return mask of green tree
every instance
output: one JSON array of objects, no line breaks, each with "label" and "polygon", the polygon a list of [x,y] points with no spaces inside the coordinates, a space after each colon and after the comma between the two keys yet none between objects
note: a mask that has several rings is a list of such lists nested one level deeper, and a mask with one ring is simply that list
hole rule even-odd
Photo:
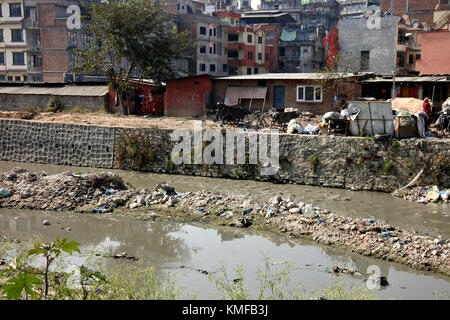
[{"label": "green tree", "polygon": [[107,3],[92,3],[88,9],[89,13],[88,28],[92,36],[90,42],[85,49],[75,50],[77,57],[71,69],[76,73],[82,73],[93,72],[106,75],[111,88],[117,91],[121,98],[124,93],[127,97],[125,107],[119,98],[121,107],[123,113],[130,114],[130,93],[133,89],[132,76],[139,77],[138,83],[144,79],[151,79],[159,85],[169,79],[176,77],[179,70],[175,64],[175,60],[183,58],[185,51],[193,45],[189,31],[178,32],[176,24],[170,20],[168,15],[163,12],[163,7],[152,0],[112,0]]}]

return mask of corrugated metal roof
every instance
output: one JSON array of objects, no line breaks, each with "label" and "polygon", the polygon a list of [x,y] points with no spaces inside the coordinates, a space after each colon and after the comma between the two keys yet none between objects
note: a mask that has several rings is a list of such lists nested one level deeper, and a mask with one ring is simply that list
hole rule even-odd
[{"label": "corrugated metal roof", "polygon": [[[222,77],[215,78],[215,80],[270,80],[274,79],[281,80],[313,80],[322,79],[325,75],[322,73],[261,73],[263,74],[241,75]],[[357,74],[349,73],[345,75],[342,73],[338,73],[335,78],[343,77],[347,77],[349,78],[359,76],[364,76],[369,75],[374,73],[359,73]]]},{"label": "corrugated metal roof", "polygon": [[69,86],[57,87],[31,86],[8,86],[0,87],[0,94],[17,94],[44,95],[67,96],[105,96],[108,92],[108,86],[102,85],[91,85],[81,86],[67,85]]},{"label": "corrugated metal roof", "polygon": [[[450,78],[447,76],[396,76],[395,79],[396,82],[450,82]],[[365,80],[362,82],[391,82],[394,80],[391,78],[387,78],[377,77],[377,78]]]}]

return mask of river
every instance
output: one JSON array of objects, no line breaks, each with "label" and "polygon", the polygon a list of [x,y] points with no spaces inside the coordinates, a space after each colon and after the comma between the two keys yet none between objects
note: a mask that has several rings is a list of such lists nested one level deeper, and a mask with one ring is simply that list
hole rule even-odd
[{"label": "river", "polygon": [[[0,212],[0,235],[27,240],[37,236],[44,240],[54,240],[58,235],[81,243],[82,254],[71,257],[71,262],[79,265],[86,262],[92,251],[126,252],[152,267],[157,277],[162,279],[169,273],[175,276],[177,286],[185,288],[185,294],[196,293],[199,299],[217,299],[215,285],[207,276],[217,274],[222,260],[232,276],[234,267],[241,264],[245,267],[249,290],[254,295],[258,291],[257,270],[264,268],[264,253],[276,264],[271,268],[283,268],[286,262],[292,262],[295,267],[291,275],[290,286],[300,282],[306,290],[323,287],[331,283],[334,275],[326,271],[335,264],[355,269],[367,276],[368,266],[379,266],[382,275],[388,279],[389,285],[373,292],[382,298],[415,299],[436,299],[436,293],[443,293],[447,299],[450,292],[450,277],[414,270],[405,266],[355,254],[349,251],[320,245],[311,241],[296,240],[272,233],[199,224],[161,221],[142,221],[128,217],[87,214],[76,214],[68,212],[44,212],[2,208]],[[447,237],[450,233],[448,217],[449,211],[448,204],[416,204],[381,193],[342,190],[294,185],[281,185],[250,181],[167,175],[115,170],[108,170],[119,174],[135,187],[150,187],[163,180],[174,186],[177,191],[182,192],[204,189],[225,193],[243,193],[266,199],[280,193],[292,195],[297,199],[332,210],[337,213],[383,220],[389,223]],[[0,171],[5,171],[17,166],[25,167],[29,170],[44,171],[50,174],[68,171],[100,172],[105,170],[100,169],[4,162],[0,162]],[[347,286],[353,284],[365,285],[361,278],[343,274]],[[135,265],[136,261],[120,260],[121,263]],[[117,259],[105,258],[107,263],[118,263]],[[48,227],[42,224],[44,218],[52,222]]]}]

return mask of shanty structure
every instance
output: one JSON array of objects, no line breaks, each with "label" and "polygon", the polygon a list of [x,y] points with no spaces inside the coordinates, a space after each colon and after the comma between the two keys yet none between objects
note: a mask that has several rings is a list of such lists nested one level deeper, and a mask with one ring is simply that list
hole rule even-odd
[{"label": "shanty structure", "polygon": [[104,85],[52,85],[47,84],[43,85],[0,86],[0,110],[11,111],[16,111],[28,106],[38,109],[46,108],[51,97],[55,98],[67,109],[78,107],[85,109],[98,110],[105,110],[108,105],[108,86]]},{"label": "shanty structure", "polygon": [[[229,105],[235,104],[240,99],[244,106],[250,106],[252,110],[262,110],[266,111],[275,110],[282,110],[285,108],[296,108],[299,112],[306,111],[316,114],[323,114],[338,107],[337,100],[332,93],[323,86],[323,78],[328,76],[322,73],[267,73],[265,74],[239,75],[235,76],[219,77],[213,79],[213,96],[214,103],[223,102]],[[364,73],[351,73],[347,75],[339,74],[339,79],[346,83],[346,90],[345,95],[353,100],[361,97],[361,89],[360,80],[373,75]]]}]

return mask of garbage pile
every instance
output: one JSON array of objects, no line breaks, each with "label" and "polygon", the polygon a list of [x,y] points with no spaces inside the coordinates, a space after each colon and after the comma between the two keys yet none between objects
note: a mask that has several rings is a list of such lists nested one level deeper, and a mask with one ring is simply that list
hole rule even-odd
[{"label": "garbage pile", "polygon": [[55,175],[48,175],[44,173],[29,172],[25,169],[21,168],[14,168],[12,171],[0,174],[0,206],[7,207],[14,207],[26,209],[58,210],[71,209],[84,204],[93,200],[99,195],[110,189],[124,190],[127,189],[125,182],[117,175],[111,173],[93,174],[78,174],[70,172],[66,172]]},{"label": "garbage pile", "polygon": [[417,186],[413,188],[407,188],[393,192],[393,195],[408,200],[419,203],[423,203],[426,204],[431,202],[435,203],[436,202],[443,201],[448,203],[450,200],[450,190],[441,189],[437,186]]}]

